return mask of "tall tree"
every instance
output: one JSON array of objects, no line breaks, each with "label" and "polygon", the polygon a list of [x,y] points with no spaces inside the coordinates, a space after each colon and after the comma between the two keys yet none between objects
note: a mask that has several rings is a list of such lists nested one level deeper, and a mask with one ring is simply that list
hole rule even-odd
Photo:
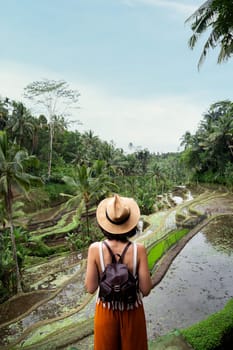
[{"label": "tall tree", "polygon": [[56,81],[45,79],[41,81],[36,81],[26,86],[25,91],[25,97],[29,99],[39,105],[43,110],[40,111],[40,113],[44,113],[48,120],[49,132],[49,145],[48,168],[48,178],[50,178],[51,174],[52,159],[53,149],[53,144],[55,128],[59,120],[64,124],[64,119],[70,114],[71,108],[75,107],[79,99],[80,94],[77,90],[70,89],[68,83],[63,80]]},{"label": "tall tree", "polygon": [[225,61],[231,57],[233,53],[233,15],[232,17],[233,9],[233,0],[206,0],[204,4],[197,9],[185,22],[191,22],[191,29],[193,33],[189,40],[189,45],[192,50],[194,48],[198,40],[201,36],[209,31],[209,35],[204,45],[198,64],[198,69],[200,67],[206,57],[207,54],[210,49],[214,49],[218,46],[220,46],[220,50],[217,62],[221,63]]},{"label": "tall tree", "polygon": [[32,183],[41,183],[41,180],[37,177],[31,175],[25,171],[25,164],[29,161],[34,160],[34,157],[28,156],[27,152],[19,149],[18,145],[14,144],[12,145],[8,142],[7,135],[5,131],[0,131],[0,193],[3,199],[5,210],[7,222],[9,226],[11,239],[13,257],[15,264],[16,275],[17,283],[17,292],[22,292],[22,287],[19,266],[17,256],[17,252],[15,238],[14,234],[13,211],[13,189],[17,189],[24,192],[26,194],[29,189]]}]

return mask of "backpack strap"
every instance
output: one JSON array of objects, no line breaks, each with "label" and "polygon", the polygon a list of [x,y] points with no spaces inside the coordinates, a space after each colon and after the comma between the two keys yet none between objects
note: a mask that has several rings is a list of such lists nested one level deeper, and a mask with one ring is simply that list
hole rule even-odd
[{"label": "backpack strap", "polygon": [[[133,273],[134,277],[136,276],[137,264],[137,245],[135,242],[131,242],[129,241],[127,245],[125,247],[120,257],[122,263],[125,254],[128,248],[131,243],[133,244]],[[111,249],[107,243],[106,241],[102,242],[103,241],[99,242],[99,251],[100,263],[102,272],[104,272],[105,268],[103,253],[103,242],[105,245],[108,249],[113,260],[114,258],[116,262],[116,259]]]},{"label": "backpack strap", "polygon": [[[109,245],[108,245],[106,241],[103,241],[103,243],[107,248],[110,254],[112,259],[112,263],[116,263],[117,262],[114,254],[112,250]],[[118,253],[117,255],[119,255]]]},{"label": "backpack strap", "polygon": [[[124,248],[121,254],[114,254],[112,250],[109,245],[108,245],[106,241],[103,241],[103,243],[107,248],[110,254],[112,259],[112,263],[118,263],[116,262],[123,263],[123,260],[126,253],[128,249],[132,242],[130,240]],[[119,256],[119,260],[117,261],[116,259],[116,255]]]},{"label": "backpack strap", "polygon": [[123,260],[126,253],[128,249],[132,242],[130,241],[129,241],[122,252],[120,256],[119,262],[122,263],[123,263]]},{"label": "backpack strap", "polygon": [[134,242],[129,241],[127,245],[125,247],[120,257],[120,262],[122,263],[126,252],[132,242],[133,246],[133,276],[136,277],[137,267],[137,244]]}]

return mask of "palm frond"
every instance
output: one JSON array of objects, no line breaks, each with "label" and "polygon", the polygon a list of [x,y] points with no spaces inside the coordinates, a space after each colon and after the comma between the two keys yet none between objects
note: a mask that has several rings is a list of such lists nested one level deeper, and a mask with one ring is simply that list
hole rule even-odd
[{"label": "palm frond", "polygon": [[206,10],[206,9],[210,7],[213,2],[213,0],[208,0],[203,4],[191,15],[185,20],[185,23],[187,23],[194,20],[197,17],[201,16]]},{"label": "palm frond", "polygon": [[230,37],[227,41],[225,37],[222,41],[222,43],[221,48],[218,57],[217,62],[218,64],[222,63],[222,62],[227,60],[231,55],[232,57],[233,49],[233,38],[230,34]]},{"label": "palm frond", "polygon": [[208,52],[210,48],[214,48],[216,45],[216,41],[218,40],[217,33],[216,33],[213,31],[212,31],[207,40],[203,48],[198,64],[198,68],[199,70],[206,57],[207,53]]}]

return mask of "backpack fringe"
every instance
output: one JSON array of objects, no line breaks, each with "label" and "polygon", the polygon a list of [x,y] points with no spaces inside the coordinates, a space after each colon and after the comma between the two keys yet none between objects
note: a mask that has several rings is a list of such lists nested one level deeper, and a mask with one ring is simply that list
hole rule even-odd
[{"label": "backpack fringe", "polygon": [[127,310],[133,310],[134,308],[138,308],[141,304],[142,306],[142,297],[141,293],[138,293],[136,302],[133,304],[126,304],[123,302],[116,301],[106,302],[102,301],[99,297],[97,298],[96,303],[98,304],[102,303],[103,307],[109,309],[122,311]]}]

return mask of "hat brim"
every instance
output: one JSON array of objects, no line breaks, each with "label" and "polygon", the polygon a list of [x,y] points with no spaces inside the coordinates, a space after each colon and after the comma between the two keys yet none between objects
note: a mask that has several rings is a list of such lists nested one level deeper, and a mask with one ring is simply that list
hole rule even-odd
[{"label": "hat brim", "polygon": [[140,217],[140,210],[138,206],[138,205],[134,199],[125,197],[121,197],[121,199],[124,203],[124,205],[128,207],[130,211],[130,215],[127,221],[121,224],[115,224],[110,221],[109,220],[106,214],[106,211],[110,200],[112,200],[112,196],[111,198],[107,198],[101,201],[98,206],[97,208],[96,215],[97,221],[100,227],[104,229],[106,231],[112,234],[123,234],[129,232],[134,228],[136,227]]}]

